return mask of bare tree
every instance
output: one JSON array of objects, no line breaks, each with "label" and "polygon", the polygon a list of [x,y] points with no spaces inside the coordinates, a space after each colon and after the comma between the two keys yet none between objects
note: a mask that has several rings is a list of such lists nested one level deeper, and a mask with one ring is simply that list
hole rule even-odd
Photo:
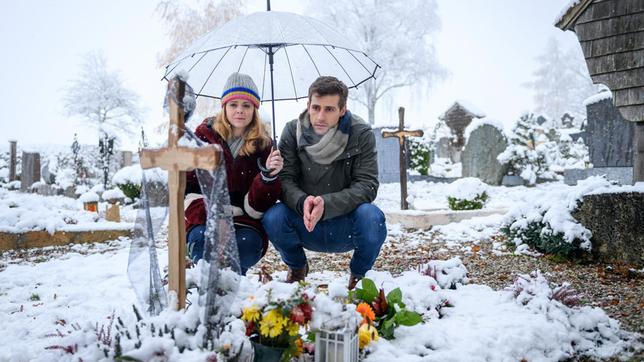
[{"label": "bare tree", "polygon": [[138,95],[125,87],[118,72],[109,70],[104,55],[99,52],[89,52],[84,58],[79,76],[71,81],[65,92],[63,101],[66,114],[70,116],[79,116],[89,123],[88,124],[97,128],[99,133],[99,147],[101,155],[101,161],[104,174],[104,186],[107,187],[109,168],[109,163],[114,147],[120,136],[133,135],[135,130],[140,126],[142,111]]},{"label": "bare tree", "polygon": [[556,38],[551,37],[548,41],[543,53],[536,58],[539,65],[533,73],[533,80],[524,85],[534,91],[535,112],[546,116],[556,123],[551,126],[560,126],[559,121],[566,112],[570,113],[579,123],[587,116],[583,101],[596,92],[596,87],[592,82],[582,53],[580,48],[564,49]]},{"label": "bare tree", "polygon": [[197,8],[193,8],[187,5],[181,3],[177,0],[161,0],[157,6],[157,11],[168,27],[167,34],[170,39],[170,46],[158,56],[158,62],[159,66],[165,66],[169,64],[186,48],[197,39],[211,30],[221,26],[230,20],[243,14],[241,10],[244,6],[245,0],[222,0],[218,1],[210,0],[202,0],[198,2]]},{"label": "bare tree", "polygon": [[364,105],[368,110],[368,119],[372,125],[375,121],[375,110],[377,102],[390,90],[424,83],[430,86],[447,75],[447,70],[438,63],[435,49],[432,40],[434,34],[440,30],[440,20],[437,14],[437,6],[435,0],[358,0],[354,1],[336,0],[313,0],[308,10],[311,15],[333,25],[356,42],[356,46],[367,53],[383,68],[377,79],[369,81],[360,86],[353,99]]},{"label": "bare tree", "polygon": [[[164,67],[173,62],[179,54],[196,40],[210,31],[223,25],[230,20],[243,14],[242,10],[245,5],[245,0],[199,0],[195,7],[191,7],[177,0],[161,0],[157,6],[157,11],[167,27],[167,34],[170,40],[168,48],[157,56],[158,65]],[[198,97],[195,115],[205,115],[214,113],[218,103],[209,98]],[[160,121],[154,129],[155,133],[163,134],[167,132],[168,125],[167,121]]]}]

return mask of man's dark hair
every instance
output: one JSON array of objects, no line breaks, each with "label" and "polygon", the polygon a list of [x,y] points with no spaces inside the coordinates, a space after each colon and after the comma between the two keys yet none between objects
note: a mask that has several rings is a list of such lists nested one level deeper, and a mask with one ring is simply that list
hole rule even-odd
[{"label": "man's dark hair", "polygon": [[317,96],[340,95],[339,104],[339,108],[341,109],[345,107],[348,95],[348,89],[346,85],[341,81],[335,77],[331,76],[321,76],[314,81],[309,88],[308,95],[308,99],[310,103],[313,94],[316,94]]}]

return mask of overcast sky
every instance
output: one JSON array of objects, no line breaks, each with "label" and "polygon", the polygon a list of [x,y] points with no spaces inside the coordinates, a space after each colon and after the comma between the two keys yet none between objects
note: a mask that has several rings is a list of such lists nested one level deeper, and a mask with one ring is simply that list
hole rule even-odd
[{"label": "overcast sky", "polygon": [[[74,133],[78,133],[81,143],[97,143],[96,131],[78,119],[64,116],[61,100],[64,88],[78,73],[82,55],[93,50],[100,50],[105,54],[110,68],[119,71],[127,86],[140,95],[147,110],[144,127],[151,133],[151,125],[163,117],[162,106],[165,83],[160,81],[164,71],[157,66],[156,55],[168,45],[164,27],[155,11],[157,0],[129,1],[125,0],[95,1],[80,0],[50,1],[21,0],[0,2],[0,41],[3,55],[0,59],[1,88],[0,93],[0,148],[5,149],[9,140],[17,140],[21,145],[50,144],[71,145]],[[531,91],[522,86],[531,76],[536,67],[535,58],[543,49],[549,36],[556,36],[567,46],[578,46],[575,34],[563,32],[553,26],[553,21],[570,0],[437,0],[443,28],[435,39],[439,60],[451,73],[450,78],[436,85],[428,92],[402,91],[383,101],[377,115],[378,120],[396,119],[398,105],[408,108],[407,121],[412,127],[427,127],[457,99],[466,100],[491,117],[508,124],[533,106]],[[303,101],[295,105],[279,105],[277,114],[278,128],[306,105]],[[303,1],[272,0],[273,10],[303,13]],[[246,10],[250,12],[264,10],[264,0],[249,0]],[[126,147],[133,149],[139,140],[132,140]],[[354,111],[366,113],[354,105]]]}]

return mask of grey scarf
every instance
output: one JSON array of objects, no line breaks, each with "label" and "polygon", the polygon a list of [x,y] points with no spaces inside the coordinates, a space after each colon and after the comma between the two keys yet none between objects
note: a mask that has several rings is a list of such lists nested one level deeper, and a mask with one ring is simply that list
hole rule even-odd
[{"label": "grey scarf", "polygon": [[316,134],[311,124],[308,112],[304,111],[300,116],[297,123],[296,135],[298,148],[302,146],[316,163],[326,165],[331,163],[345,150],[348,140],[351,127],[351,115],[348,110],[335,127],[329,129],[327,133],[322,136]]},{"label": "grey scarf", "polygon": [[244,143],[244,137],[235,137],[233,136],[226,141],[229,147],[232,154],[233,159],[235,159],[239,153],[240,150]]}]

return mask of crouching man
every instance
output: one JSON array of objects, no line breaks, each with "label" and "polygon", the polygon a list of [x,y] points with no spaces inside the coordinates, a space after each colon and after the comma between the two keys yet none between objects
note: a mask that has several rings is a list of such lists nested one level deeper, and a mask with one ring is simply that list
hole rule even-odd
[{"label": "crouching man", "polygon": [[371,203],[376,197],[379,185],[375,137],[371,127],[360,118],[348,111],[346,106],[348,91],[346,85],[335,77],[324,76],[318,78],[309,88],[307,108],[299,117],[286,125],[279,141],[279,149],[284,161],[284,166],[280,174],[282,185],[282,202],[274,205],[265,214],[262,222],[270,240],[289,268],[287,282],[296,282],[304,279],[308,272],[308,265],[304,249],[320,252],[337,253],[353,251],[350,267],[349,289],[353,289],[358,281],[371,269],[379,253],[386,236],[386,227],[384,214],[379,208]]}]

